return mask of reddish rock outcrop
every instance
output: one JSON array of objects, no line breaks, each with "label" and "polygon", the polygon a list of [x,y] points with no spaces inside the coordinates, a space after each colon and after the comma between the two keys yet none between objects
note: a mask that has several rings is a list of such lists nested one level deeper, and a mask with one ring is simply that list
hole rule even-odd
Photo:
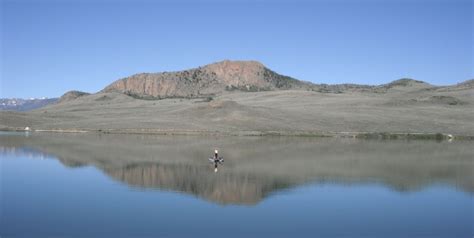
[{"label": "reddish rock outcrop", "polygon": [[278,74],[267,68],[261,63],[254,61],[232,61],[226,60],[201,67],[177,72],[149,73],[136,74],[129,77],[118,80],[106,87],[102,92],[121,92],[139,98],[193,97],[197,97],[222,93],[223,92],[236,90],[245,91],[261,91],[296,88],[302,88],[311,84]]}]

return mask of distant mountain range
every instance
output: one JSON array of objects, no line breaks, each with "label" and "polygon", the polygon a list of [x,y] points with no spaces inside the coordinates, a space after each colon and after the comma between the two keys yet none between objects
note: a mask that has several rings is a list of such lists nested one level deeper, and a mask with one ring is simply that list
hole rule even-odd
[{"label": "distant mountain range", "polygon": [[49,105],[58,101],[58,98],[32,98],[28,99],[14,98],[1,98],[0,101],[0,110],[21,111],[27,111],[43,107],[47,105]]}]

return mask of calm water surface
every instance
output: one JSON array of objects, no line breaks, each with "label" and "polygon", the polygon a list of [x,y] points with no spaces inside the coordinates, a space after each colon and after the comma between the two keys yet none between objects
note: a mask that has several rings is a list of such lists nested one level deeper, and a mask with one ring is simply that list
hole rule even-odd
[{"label": "calm water surface", "polygon": [[[233,137],[173,137],[120,135],[0,134],[1,194],[0,237],[316,237],[473,237],[474,152],[472,142],[402,141],[375,141],[344,139]],[[208,159],[215,147],[226,160],[216,174]]]}]

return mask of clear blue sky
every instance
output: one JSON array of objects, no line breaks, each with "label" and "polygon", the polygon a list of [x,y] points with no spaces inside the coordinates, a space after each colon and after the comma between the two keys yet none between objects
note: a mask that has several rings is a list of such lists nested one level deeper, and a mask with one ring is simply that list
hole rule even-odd
[{"label": "clear blue sky", "polygon": [[473,19],[474,5],[472,0],[377,0],[265,1],[238,0],[224,1],[173,1],[51,0],[45,1],[1,0],[1,97],[56,97],[71,89],[95,92],[117,79],[141,72],[155,72],[181,70],[227,59],[260,61],[270,68],[282,74],[317,83],[345,83],[380,84],[404,77],[408,77],[439,85],[453,84],[473,78]]}]

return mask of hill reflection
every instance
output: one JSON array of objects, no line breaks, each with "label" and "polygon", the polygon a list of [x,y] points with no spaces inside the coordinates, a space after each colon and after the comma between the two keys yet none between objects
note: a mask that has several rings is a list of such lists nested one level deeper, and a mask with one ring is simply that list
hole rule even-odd
[{"label": "hill reflection", "polygon": [[[112,178],[134,187],[171,190],[190,194],[214,202],[224,204],[256,204],[273,192],[307,183],[340,183],[350,185],[369,183],[378,183],[400,192],[416,191],[433,184],[443,184],[470,193],[474,193],[474,155],[471,142],[395,141],[370,141],[347,139],[329,139],[282,137],[174,137],[131,135],[90,135],[34,134],[27,137],[18,135],[0,136],[0,153],[25,150],[27,155],[53,156],[69,167],[90,165],[99,169]],[[213,172],[213,167],[207,160],[214,148],[219,148],[226,161],[217,174]]]}]

